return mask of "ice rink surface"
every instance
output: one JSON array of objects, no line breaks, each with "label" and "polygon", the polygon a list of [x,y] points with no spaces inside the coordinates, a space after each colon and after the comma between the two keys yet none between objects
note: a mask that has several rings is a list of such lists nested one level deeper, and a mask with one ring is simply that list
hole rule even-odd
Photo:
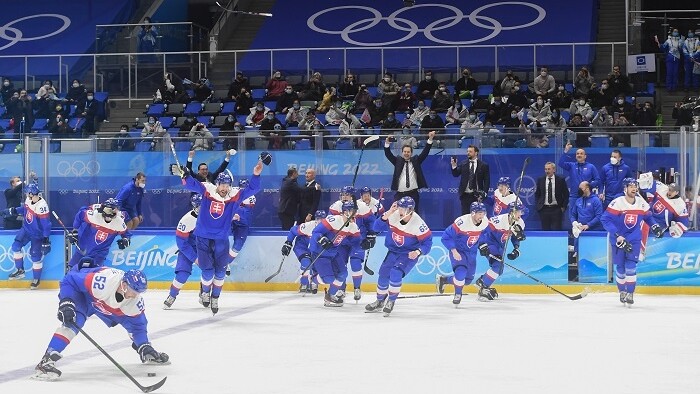
[{"label": "ice rink surface", "polygon": [[[477,302],[473,287],[456,310],[449,296],[398,300],[391,317],[364,313],[364,305],[375,298],[366,292],[358,305],[351,301],[341,308],[324,308],[321,295],[303,297],[288,292],[258,293],[224,292],[220,302],[221,311],[214,317],[197,303],[196,292],[183,292],[171,310],[160,309],[167,292],[154,289],[145,293],[150,338],[156,350],[168,353],[173,364],[165,366],[142,365],[122,327],[108,328],[94,316],[83,328],[144,385],[150,385],[167,376],[167,382],[157,393],[394,393],[664,393],[697,393],[700,388],[698,379],[700,300],[697,296],[665,296],[637,294],[633,308],[622,307],[616,293],[593,294],[574,302],[558,295],[526,295],[504,294],[494,302]],[[119,394],[141,392],[83,337],[78,336],[63,353],[65,357],[56,364],[64,373],[58,382],[44,382],[29,379],[58,323],[56,290],[0,290],[1,317],[0,322],[0,393],[72,393]],[[157,377],[147,377],[148,372],[155,372]]]}]

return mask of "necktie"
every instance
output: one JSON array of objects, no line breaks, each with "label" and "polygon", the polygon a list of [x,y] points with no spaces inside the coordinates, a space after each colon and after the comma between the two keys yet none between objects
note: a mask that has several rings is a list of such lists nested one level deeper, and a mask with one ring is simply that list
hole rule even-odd
[{"label": "necktie", "polygon": [[475,165],[474,161],[470,161],[469,180],[468,185],[470,189],[474,190],[476,189],[475,182]]},{"label": "necktie", "polygon": [[409,166],[410,162],[406,162],[405,164],[406,174],[406,183],[405,185],[407,189],[410,188],[410,179],[409,174],[410,170]]},{"label": "necktie", "polygon": [[551,205],[553,201],[552,184],[552,178],[550,177],[548,178],[547,195],[547,201],[549,205]]}]

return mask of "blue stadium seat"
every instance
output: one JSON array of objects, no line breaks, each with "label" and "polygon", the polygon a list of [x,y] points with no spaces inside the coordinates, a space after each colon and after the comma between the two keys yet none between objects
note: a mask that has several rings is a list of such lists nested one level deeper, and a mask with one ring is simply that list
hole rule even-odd
[{"label": "blue stadium seat", "polygon": [[461,101],[464,108],[466,108],[468,110],[470,109],[472,104],[472,100],[470,99],[462,99]]},{"label": "blue stadium seat", "polygon": [[190,115],[195,116],[199,114],[201,112],[202,108],[202,103],[193,101],[186,105],[185,109],[184,110],[184,115],[186,116]]},{"label": "blue stadium seat", "polygon": [[219,138],[220,128],[209,128],[209,130],[212,134],[214,137],[215,138]]},{"label": "blue stadium seat", "polygon": [[46,130],[48,127],[48,119],[35,119],[34,123],[32,126],[32,130]]},{"label": "blue stadium seat", "polygon": [[479,85],[477,89],[476,96],[478,98],[488,98],[489,95],[493,93],[494,85]]},{"label": "blue stadium seat", "polygon": [[191,149],[192,145],[192,143],[188,141],[179,141],[175,143],[175,150],[178,151],[188,151]]},{"label": "blue stadium seat", "polygon": [[50,147],[50,153],[59,153],[61,150],[61,142],[55,141],[49,143]]},{"label": "blue stadium seat", "polygon": [[286,114],[281,113],[277,113],[276,116],[277,119],[284,125],[286,122]]},{"label": "blue stadium seat", "polygon": [[325,128],[329,131],[330,135],[339,135],[339,126],[337,125],[326,125]]},{"label": "blue stadium seat", "polygon": [[147,104],[148,107],[146,113],[147,116],[155,116],[159,117],[162,116],[165,110],[165,105],[163,104]]},{"label": "blue stadium seat", "polygon": [[395,113],[395,117],[398,122],[403,123],[407,116],[405,113],[397,112],[399,113]]},{"label": "blue stadium seat", "polygon": [[567,125],[569,123],[571,115],[569,111],[561,111],[560,113],[562,118],[566,121]]},{"label": "blue stadium seat", "polygon": [[378,94],[378,88],[374,86],[369,86],[367,87],[367,91],[371,96],[372,98],[376,98]]},{"label": "blue stadium seat", "polygon": [[297,127],[288,127],[287,130],[291,136],[296,136],[300,134],[300,129]]},{"label": "blue stadium seat", "polygon": [[211,123],[211,119],[212,120],[210,116],[197,116],[197,120],[198,122],[203,124],[208,127]]},{"label": "blue stadium seat", "polygon": [[235,102],[224,102],[220,114],[223,115],[234,114],[235,112]]},{"label": "blue stadium seat", "polygon": [[7,111],[5,106],[1,106],[3,107],[0,107],[0,117],[2,117]]},{"label": "blue stadium seat", "polygon": [[169,117],[165,116],[166,117],[160,117],[159,120],[161,124],[162,127],[167,129],[167,128],[171,127],[174,121],[173,117]]},{"label": "blue stadium seat", "polygon": [[460,126],[462,125],[456,124],[450,124],[446,126],[446,134],[452,134],[452,135],[456,134],[460,134]]},{"label": "blue stadium seat", "polygon": [[236,115],[236,119],[241,125],[245,126],[246,124],[246,119],[248,115],[249,114],[244,114],[246,115]]},{"label": "blue stadium seat", "polygon": [[274,110],[276,109],[277,103],[276,101],[264,101],[264,106],[270,109],[270,110]]},{"label": "blue stadium seat", "polygon": [[474,145],[474,143],[475,139],[473,138],[468,137],[460,140],[459,145],[459,146],[461,149],[465,149],[470,145]]},{"label": "blue stadium seat", "polygon": [[0,119],[0,129],[5,131],[9,131],[11,132],[14,130],[10,129],[9,130],[10,119]]},{"label": "blue stadium seat", "polygon": [[349,150],[353,149],[352,141],[349,139],[345,138],[341,138],[336,141],[335,149],[338,150]]},{"label": "blue stadium seat", "polygon": [[151,150],[151,142],[149,141],[139,141],[135,146],[134,152],[146,152]]},{"label": "blue stadium seat", "polygon": [[566,83],[564,84],[566,92],[573,93],[574,91],[574,87],[573,83]]},{"label": "blue stadium seat", "polygon": [[265,89],[259,88],[255,88],[257,89],[251,89],[251,95],[254,101],[260,101],[264,98],[265,94]]},{"label": "blue stadium seat", "polygon": [[303,139],[296,141],[296,144],[294,145],[294,149],[297,150],[310,150],[311,148],[310,140],[308,139]]},{"label": "blue stadium seat", "polygon": [[178,137],[179,132],[180,132],[179,128],[171,128],[173,127],[169,128],[168,127],[167,131],[171,138],[173,138]]},{"label": "blue stadium seat", "polygon": [[591,135],[591,147],[594,148],[606,148],[610,147],[610,137],[606,134],[598,134],[594,135]]},{"label": "blue stadium seat", "polygon": [[77,132],[81,130],[85,122],[83,118],[70,118],[68,122],[68,126],[69,126],[74,130]]},{"label": "blue stadium seat", "polygon": [[69,106],[69,117],[74,117],[76,111],[77,105],[72,104],[70,105]]}]

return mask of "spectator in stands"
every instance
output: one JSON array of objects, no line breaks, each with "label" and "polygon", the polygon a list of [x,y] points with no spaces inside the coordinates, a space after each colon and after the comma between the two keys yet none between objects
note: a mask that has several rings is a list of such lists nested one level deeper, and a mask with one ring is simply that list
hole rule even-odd
[{"label": "spectator in stands", "polygon": [[380,126],[382,122],[386,119],[388,112],[388,107],[383,103],[382,99],[378,98],[374,100],[374,104],[365,110],[360,120],[368,127],[374,128]]},{"label": "spectator in stands", "polygon": [[300,130],[310,130],[315,121],[317,120],[315,110],[310,109],[305,112],[304,118],[300,121],[298,126]]},{"label": "spectator in stands", "polygon": [[522,89],[520,81],[516,81],[511,89],[508,101],[509,105],[523,109],[527,108],[531,104],[527,96],[526,97],[526,92]]},{"label": "spectator in stands", "polygon": [[82,127],[83,136],[95,134],[96,130],[96,120],[99,102],[94,99],[94,93],[91,89],[87,92],[86,101],[78,103],[76,111],[76,116],[84,118],[84,123]]},{"label": "spectator in stands", "polygon": [[435,94],[439,86],[439,82],[433,78],[433,74],[431,70],[426,70],[424,74],[424,78],[419,84],[417,90],[417,97],[420,99],[431,99]]},{"label": "spectator in stands", "polygon": [[198,123],[192,127],[188,136],[191,140],[193,144],[191,150],[195,151],[206,150],[212,150],[214,146],[214,136],[207,128],[203,123]]},{"label": "spectator in stands", "polygon": [[325,115],[326,124],[335,125],[340,125],[343,120],[347,118],[354,124],[355,128],[359,128],[361,126],[359,121],[355,115],[351,113],[346,109],[342,108],[340,99],[336,97],[328,110]]},{"label": "spectator in stands", "polygon": [[429,114],[430,110],[425,104],[424,100],[418,100],[417,105],[412,111],[409,116],[404,123],[404,125],[412,126],[420,128],[423,120]]},{"label": "spectator in stands", "polygon": [[366,86],[367,85],[362,84],[357,94],[354,99],[354,109],[356,113],[360,113],[371,106],[373,103],[373,98],[370,94]]},{"label": "spectator in stands", "polygon": [[420,129],[422,134],[431,131],[444,131],[445,123],[440,116],[439,117],[436,110],[430,109],[428,115],[424,117],[421,123]]},{"label": "spectator in stands", "polygon": [[397,99],[396,112],[399,113],[409,113],[415,106],[416,99],[416,95],[412,91],[412,87],[410,83],[405,83]]},{"label": "spectator in stands", "polygon": [[52,81],[46,80],[37,92],[33,107],[36,111],[36,117],[45,119],[49,117],[51,111],[55,106],[54,102],[58,99],[55,88],[53,86]]},{"label": "spectator in stands", "polygon": [[644,104],[636,103],[635,114],[634,121],[635,125],[642,127],[652,127],[656,126],[656,112],[652,106],[651,102],[645,102]]},{"label": "spectator in stands", "polygon": [[381,134],[391,134],[399,131],[402,127],[401,123],[396,118],[394,112],[388,112],[386,119],[381,125]]},{"label": "spectator in stands", "polygon": [[[519,78],[513,74],[512,70],[508,70],[505,76],[499,85],[499,90],[500,94],[504,94],[511,93],[513,88],[518,84],[519,87],[520,82]],[[519,91],[520,89],[516,90]]]},{"label": "spectator in stands", "polygon": [[249,114],[246,119],[246,125],[251,126],[260,127],[262,121],[266,119],[266,115],[270,110],[269,108],[265,107],[263,102],[256,102],[255,106],[249,109]]},{"label": "spectator in stands", "polygon": [[610,88],[609,84],[608,79],[603,79],[599,88],[594,90],[590,92],[591,104],[592,108],[596,108],[596,109],[609,106],[613,104],[613,100],[615,96]]},{"label": "spectator in stands", "polygon": [[322,76],[320,72],[314,72],[308,82],[304,86],[303,90],[301,91],[300,98],[301,101],[312,101],[316,102],[321,101],[326,90],[325,85],[323,82]]},{"label": "spectator in stands", "polygon": [[693,121],[693,108],[694,106],[692,102],[686,103],[676,102],[673,109],[672,114],[672,118],[677,120],[675,126],[687,126],[692,125]]},{"label": "spectator in stands", "polygon": [[3,83],[0,89],[0,98],[2,101],[1,105],[4,106],[8,103],[12,96],[16,91],[13,82],[8,78],[3,78]]},{"label": "spectator in stands", "polygon": [[22,89],[15,92],[9,101],[6,105],[8,113],[11,118],[11,128],[18,132],[20,131],[22,126],[21,123],[24,119],[25,125],[24,123],[25,130],[29,131],[34,120],[33,103],[30,96],[27,95],[26,89]]},{"label": "spectator in stands", "polygon": [[243,128],[240,122],[236,121],[236,117],[232,115],[228,115],[220,129],[219,135],[223,140],[223,150],[227,151],[231,149],[238,149],[238,135],[243,132]]},{"label": "spectator in stands", "polygon": [[302,121],[305,115],[309,108],[302,108],[299,100],[294,100],[291,107],[287,112],[285,120],[285,127],[298,127],[300,122]]},{"label": "spectator in stands", "polygon": [[526,135],[527,146],[537,148],[545,148],[549,146],[549,137],[547,134],[547,130],[545,127],[545,123],[539,121],[535,121],[526,126],[524,122],[520,122],[519,129],[519,133]]},{"label": "spectator in stands", "polygon": [[140,135],[144,138],[152,138],[153,140],[151,144],[152,146],[152,150],[161,151],[169,149],[169,141],[166,143],[164,139],[169,139],[167,132],[155,116],[150,116],[144,126]]},{"label": "spectator in stands", "polygon": [[56,102],[48,119],[56,118],[59,114],[60,115],[65,119],[69,119],[69,108],[65,105],[60,102]]},{"label": "spectator in stands", "polygon": [[329,110],[332,105],[337,104],[338,99],[336,88],[332,86],[327,87],[322,99],[317,108],[318,113],[325,113]]},{"label": "spectator in stands", "polygon": [[209,80],[206,78],[202,78],[197,82],[193,83],[191,87],[194,92],[194,101],[205,103],[209,102],[211,100],[213,92]]},{"label": "spectator in stands", "polygon": [[278,70],[273,73],[272,77],[266,85],[265,94],[264,100],[276,100],[283,94],[285,89],[288,85],[288,82],[284,78],[279,70]]},{"label": "spectator in stands", "polygon": [[172,104],[173,103],[187,103],[190,101],[190,97],[186,93],[184,87],[180,81],[174,78],[173,74],[169,72],[164,74],[163,82],[159,88],[155,93],[154,98],[154,103]]},{"label": "spectator in stands", "polygon": [[548,67],[541,67],[540,75],[535,78],[531,85],[531,90],[534,94],[538,96],[542,96],[543,98],[550,99],[553,95],[557,86],[554,77],[548,73]]},{"label": "spectator in stands", "polygon": [[178,137],[187,137],[192,129],[198,122],[193,115],[190,114],[186,116],[186,117],[182,124],[180,126],[178,134]]},{"label": "spectator in stands", "polygon": [[464,134],[467,129],[483,128],[483,123],[478,117],[475,111],[471,110],[468,115],[463,122],[460,127],[460,133]]},{"label": "spectator in stands", "polygon": [[277,119],[274,111],[270,110],[265,114],[265,118],[260,122],[260,134],[268,140],[268,149],[280,149],[286,145],[286,141],[283,137],[289,134],[289,132],[285,130],[279,119]]},{"label": "spectator in stands", "polygon": [[394,110],[400,89],[400,87],[393,79],[392,74],[387,72],[379,83],[377,89],[377,97],[382,99],[382,102],[385,108],[385,111]]},{"label": "spectator in stands", "polygon": [[613,117],[609,115],[606,108],[602,107],[596,114],[591,122],[592,127],[594,128],[596,132],[602,132],[604,133],[608,131],[607,129],[613,125]]},{"label": "spectator in stands", "polygon": [[74,79],[70,88],[69,88],[65,98],[65,101],[69,104],[77,104],[85,100],[87,95],[87,90],[85,86],[78,79]]},{"label": "spectator in stands", "polygon": [[622,147],[631,147],[631,137],[630,133],[631,129],[628,127],[632,125],[631,124],[628,119],[623,113],[618,116],[613,118],[613,127],[618,128],[622,128],[621,132],[614,133],[610,136],[613,137],[613,146]]},{"label": "spectator in stands", "polygon": [[549,134],[553,134],[559,131],[564,131],[567,126],[567,122],[565,120],[561,115],[559,109],[553,109],[550,118],[547,120],[546,125],[547,131]]},{"label": "spectator in stands", "polygon": [[585,96],[579,94],[577,98],[572,102],[570,108],[569,106],[569,111],[571,115],[577,114],[581,114],[583,118],[589,121],[593,118],[594,114],[592,109],[586,101]]},{"label": "spectator in stands", "polygon": [[285,89],[283,94],[278,98],[276,107],[275,111],[278,113],[288,114],[287,113],[292,106],[295,101],[299,101],[299,95],[295,92],[293,90],[292,86],[288,85]]},{"label": "spectator in stands", "polygon": [[590,137],[589,123],[583,118],[581,114],[574,114],[571,118],[569,124],[569,129],[567,129],[573,133],[567,133],[567,137],[574,135],[575,139],[576,146],[580,148],[585,147],[589,147],[590,145],[589,137]]},{"label": "spectator in stands", "polygon": [[536,100],[530,106],[527,115],[528,121],[532,122],[536,121],[545,122],[548,120],[551,115],[551,108],[549,103],[544,101],[543,96],[537,96]]},{"label": "spectator in stands", "polygon": [[522,121],[519,117],[519,113],[518,109],[514,107],[509,107],[511,108],[510,112],[510,116],[507,119],[503,120],[503,125],[507,128],[516,128],[520,126],[523,122]]},{"label": "spectator in stands", "polygon": [[486,111],[486,116],[485,120],[489,121],[493,124],[504,124],[507,119],[509,119],[510,114],[510,110],[508,106],[502,102],[502,96],[493,96],[493,103],[489,104]]},{"label": "spectator in stands", "polygon": [[[24,201],[22,200],[23,192],[23,182],[19,176],[14,176],[10,178],[9,183],[10,187],[4,190],[4,195],[6,203],[6,208],[17,208],[21,206]],[[23,220],[18,220],[16,215],[14,216],[4,216],[4,230],[11,230],[20,229],[23,224]]]},{"label": "spectator in stands", "polygon": [[607,79],[610,85],[609,87],[613,96],[614,97],[619,95],[626,96],[631,92],[631,88],[629,78],[625,75],[621,73],[621,69],[619,65],[614,65],[612,72]]},{"label": "spectator in stands", "polygon": [[[478,83],[473,77],[470,70],[467,68],[462,69],[462,77],[457,80],[455,87],[455,95],[461,98],[471,98],[475,97],[478,87]],[[511,73],[512,77],[512,71],[508,71]],[[511,90],[509,88],[508,92]]]},{"label": "spectator in stands", "polygon": [[560,84],[559,85],[555,94],[551,101],[551,108],[561,108],[565,109],[570,108],[573,102],[571,94],[566,90],[564,85]]},{"label": "spectator in stands", "polygon": [[620,94],[616,98],[610,109],[610,112],[616,113],[619,115],[624,115],[628,121],[633,119],[634,113],[634,109],[633,105],[627,102],[624,95]]},{"label": "spectator in stands", "polygon": [[[141,26],[138,35],[138,46],[137,48],[138,52],[155,52],[156,50],[158,34],[156,27],[151,24],[151,17],[144,17],[144,25]],[[143,62],[154,62],[158,59],[153,55],[142,55],[138,58]]]},{"label": "spectator in stands", "polygon": [[[694,74],[694,70],[699,68],[700,64],[696,66],[693,58],[700,49],[698,38],[693,30],[691,28],[687,34],[687,38],[683,41],[682,49],[684,60],[684,81],[685,91],[687,92],[691,89],[697,91],[700,87],[700,69]],[[696,33],[700,33],[700,28],[698,28]]]},{"label": "spectator in stands", "polygon": [[236,101],[235,110],[236,114],[244,114],[250,112],[250,110],[254,105],[254,101],[251,94],[250,89],[249,91],[246,87],[242,88],[238,97]]},{"label": "spectator in stands", "polygon": [[448,108],[453,104],[453,98],[449,91],[444,83],[440,83],[438,88],[435,92],[432,99],[431,106],[431,110],[434,110],[438,112],[446,112]]},{"label": "spectator in stands", "polygon": [[589,99],[589,95],[595,84],[594,78],[590,75],[588,69],[584,65],[577,74],[574,80],[574,96],[582,96]]},{"label": "spectator in stands", "polygon": [[131,139],[128,133],[129,127],[125,124],[120,125],[120,130],[118,134],[114,135],[111,144],[111,150],[115,152],[122,151],[133,151],[135,147],[134,139]]},{"label": "spectator in stands", "polygon": [[55,116],[51,117],[48,127],[49,132],[52,134],[52,137],[59,138],[73,137],[72,133],[75,131],[68,125],[67,117],[59,113]]},{"label": "spectator in stands", "polygon": [[457,97],[454,101],[452,105],[448,109],[446,115],[446,124],[459,124],[463,123],[466,119],[468,115],[468,111],[462,104],[461,99]]},{"label": "spectator in stands", "polygon": [[247,92],[251,89],[248,78],[245,77],[241,71],[238,71],[229,86],[226,99],[222,101],[236,101],[241,93],[242,89],[245,88]]},{"label": "spectator in stands", "polygon": [[[314,111],[309,111],[304,120],[299,124],[300,134],[304,136],[309,137],[311,146],[313,148],[315,148],[315,136],[319,136],[324,137],[330,134],[316,117]],[[328,139],[323,137],[323,149],[328,149]],[[341,130],[341,134],[351,134],[349,133],[343,133]]]},{"label": "spectator in stands", "polygon": [[344,100],[353,100],[356,96],[359,91],[359,86],[353,74],[348,74],[340,85],[338,90],[340,98]]},{"label": "spectator in stands", "polygon": [[410,127],[404,126],[400,135],[398,135],[398,142],[400,146],[409,146],[413,149],[417,148],[417,140],[414,135]]},{"label": "spectator in stands", "polygon": [[677,88],[678,82],[678,77],[679,69],[682,63],[681,57],[683,44],[684,42],[683,37],[680,36],[677,28],[671,28],[672,32],[664,43],[660,44],[657,36],[654,37],[656,43],[659,48],[665,52],[666,72],[666,87],[668,91],[673,91]]}]

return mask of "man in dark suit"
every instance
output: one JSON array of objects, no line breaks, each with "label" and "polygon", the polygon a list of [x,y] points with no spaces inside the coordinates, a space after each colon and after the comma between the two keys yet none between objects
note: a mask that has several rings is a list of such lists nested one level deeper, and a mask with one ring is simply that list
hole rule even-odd
[{"label": "man in dark suit", "polygon": [[458,193],[460,198],[462,215],[470,213],[470,207],[471,203],[484,199],[489,190],[490,184],[490,173],[488,164],[478,159],[479,148],[470,144],[467,148],[467,160],[458,164],[456,157],[451,158],[452,175],[460,178]]},{"label": "man in dark suit", "polygon": [[[10,188],[4,190],[4,194],[7,208],[15,208],[20,207],[22,203],[23,183],[18,175],[10,178]],[[8,217],[4,218],[4,227],[6,230],[17,229],[21,229],[23,221],[17,219],[17,215],[13,217]]]},{"label": "man in dark suit", "polygon": [[396,191],[394,198],[394,202],[405,196],[410,196],[415,202],[415,211],[418,211],[419,205],[419,189],[428,187],[421,167],[422,162],[426,159],[433,143],[433,139],[435,135],[435,131],[428,132],[428,139],[425,147],[419,155],[413,156],[413,150],[412,146],[408,145],[403,146],[401,156],[394,156],[390,148],[391,141],[396,139],[390,135],[385,141],[384,150],[386,158],[394,165],[394,170],[392,178],[391,190]]},{"label": "man in dark suit", "polygon": [[281,229],[287,231],[294,225],[299,206],[299,201],[301,189],[297,183],[298,172],[296,168],[293,167],[288,169],[287,173],[287,177],[284,178],[280,189],[280,198],[278,210],[278,216],[281,222]]},{"label": "man in dark suit", "polygon": [[321,196],[321,188],[315,179],[316,171],[312,168],[308,168],[305,173],[305,178],[306,182],[304,187],[301,187],[300,197],[299,212],[298,216],[300,221],[307,222],[314,219],[314,214],[318,209]]},{"label": "man in dark suit", "polygon": [[563,214],[566,210],[569,202],[569,191],[564,178],[555,174],[556,169],[555,164],[548,161],[545,165],[545,176],[540,177],[537,181],[535,194],[536,200],[536,208],[539,213],[542,229],[546,231],[553,231],[562,230],[562,222]]}]

